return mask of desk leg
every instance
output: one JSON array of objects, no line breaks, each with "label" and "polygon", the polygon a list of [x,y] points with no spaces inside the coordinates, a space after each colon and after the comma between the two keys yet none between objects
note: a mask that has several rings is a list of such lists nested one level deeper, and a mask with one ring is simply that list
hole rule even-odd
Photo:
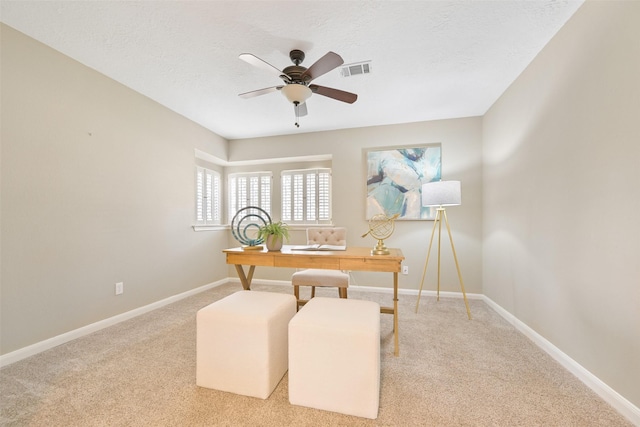
[{"label": "desk leg", "polygon": [[398,273],[394,271],[394,314],[394,342],[395,348],[394,355],[399,357],[399,347],[398,314]]},{"label": "desk leg", "polygon": [[244,290],[250,290],[250,287],[255,268],[255,265],[251,265],[249,269],[249,273],[248,278],[245,274],[242,265],[238,264],[235,264],[235,266],[237,273],[242,285]]}]

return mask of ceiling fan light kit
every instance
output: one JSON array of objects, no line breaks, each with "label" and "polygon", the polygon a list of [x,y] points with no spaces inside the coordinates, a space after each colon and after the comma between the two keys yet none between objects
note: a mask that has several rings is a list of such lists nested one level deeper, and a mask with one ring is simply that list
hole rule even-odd
[{"label": "ceiling fan light kit", "polygon": [[303,51],[295,49],[291,51],[289,55],[294,65],[286,67],[282,71],[252,54],[246,53],[239,55],[240,59],[254,66],[275,74],[286,84],[239,94],[243,98],[250,98],[280,90],[287,100],[294,105],[294,111],[296,118],[295,126],[299,128],[298,117],[307,115],[306,101],[314,93],[347,103],[354,103],[358,95],[333,88],[310,84],[314,79],[338,67],[344,63],[343,59],[337,54],[333,52],[327,53],[308,68],[300,65],[306,56]]},{"label": "ceiling fan light kit", "polygon": [[312,90],[308,87],[301,84],[293,83],[283,86],[280,92],[287,98],[288,102],[301,104],[305,102],[312,94]]}]

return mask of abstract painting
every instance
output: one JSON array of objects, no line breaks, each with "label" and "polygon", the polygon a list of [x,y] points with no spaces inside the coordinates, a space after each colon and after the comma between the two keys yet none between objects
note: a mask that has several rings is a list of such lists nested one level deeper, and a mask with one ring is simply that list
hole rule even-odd
[{"label": "abstract painting", "polygon": [[398,148],[366,149],[367,175],[366,179],[367,187],[366,218],[370,219],[377,214],[384,214],[388,216],[399,214],[398,220],[427,220],[435,218],[435,209],[431,207],[422,207],[421,200],[421,188],[423,183],[441,180],[441,144],[428,144],[417,146]]}]

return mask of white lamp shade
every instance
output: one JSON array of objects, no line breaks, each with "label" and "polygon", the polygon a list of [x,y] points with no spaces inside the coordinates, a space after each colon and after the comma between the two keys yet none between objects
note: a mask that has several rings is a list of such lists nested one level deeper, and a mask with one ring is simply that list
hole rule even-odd
[{"label": "white lamp shade", "polygon": [[428,183],[422,185],[422,205],[426,207],[429,206],[456,206],[461,204],[461,192],[460,181],[436,181]]},{"label": "white lamp shade", "polygon": [[281,90],[282,94],[292,103],[296,102],[300,104],[304,103],[312,94],[311,89],[304,85],[295,83],[291,83],[284,86]]}]

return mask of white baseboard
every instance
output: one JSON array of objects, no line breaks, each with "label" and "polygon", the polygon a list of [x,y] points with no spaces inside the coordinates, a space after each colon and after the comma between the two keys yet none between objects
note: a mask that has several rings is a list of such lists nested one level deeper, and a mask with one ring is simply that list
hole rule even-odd
[{"label": "white baseboard", "polygon": [[[393,294],[393,289],[389,287],[378,287],[353,285],[349,284],[349,289],[389,294]],[[291,281],[287,280],[279,280],[257,279],[253,278],[252,283],[255,284],[281,286],[286,286],[291,287]],[[447,292],[441,291],[440,296],[444,298],[464,298],[461,292]],[[400,288],[397,293],[400,295],[407,295],[418,296],[419,291],[415,289],[404,289]],[[482,300],[485,298],[483,294],[467,293],[466,295],[468,299]],[[429,290],[423,290],[421,295],[430,296],[436,296],[438,292]],[[229,278],[229,282],[234,283],[240,283],[239,278]]]},{"label": "white baseboard", "polygon": [[68,342],[143,314],[212,288],[213,288],[229,282],[226,278],[218,281],[205,285],[126,312],[82,327],[28,346],[0,356],[0,367],[5,366]]},{"label": "white baseboard", "polygon": [[633,404],[570,357],[532,329],[489,298],[483,295],[483,300],[494,310],[517,329],[579,379],[599,396],[635,425],[640,427],[640,409]]}]

